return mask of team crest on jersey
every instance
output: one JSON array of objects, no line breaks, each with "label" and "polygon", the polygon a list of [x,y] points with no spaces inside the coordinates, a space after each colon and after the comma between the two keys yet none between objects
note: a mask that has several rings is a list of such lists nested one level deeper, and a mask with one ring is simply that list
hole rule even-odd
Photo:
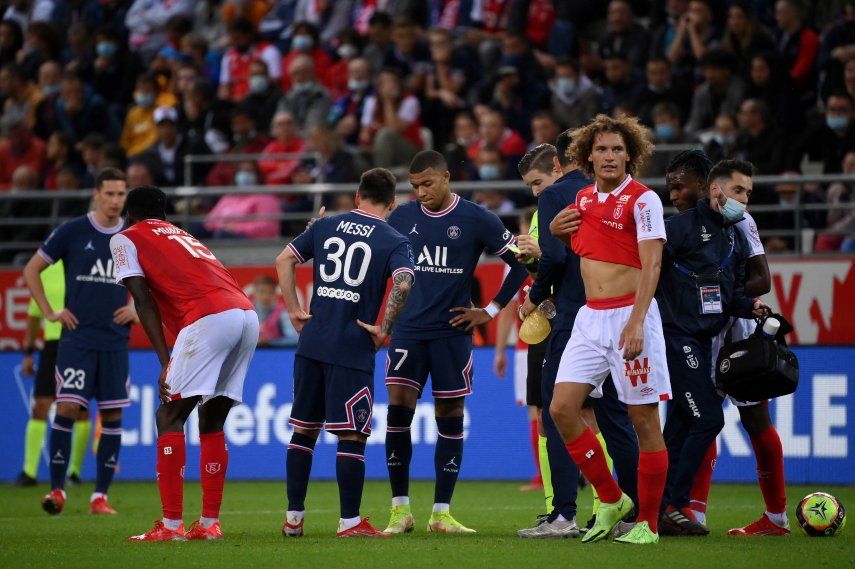
[{"label": "team crest on jersey", "polygon": [[623,204],[618,204],[615,208],[613,215],[614,219],[616,220],[620,219],[623,213]]},{"label": "team crest on jersey", "polygon": [[457,239],[459,238],[461,234],[461,230],[458,226],[454,225],[447,228],[447,234],[450,239]]},{"label": "team crest on jersey", "polygon": [[579,208],[585,211],[587,203],[592,200],[590,200],[585,196],[584,196],[580,199],[579,204]]}]

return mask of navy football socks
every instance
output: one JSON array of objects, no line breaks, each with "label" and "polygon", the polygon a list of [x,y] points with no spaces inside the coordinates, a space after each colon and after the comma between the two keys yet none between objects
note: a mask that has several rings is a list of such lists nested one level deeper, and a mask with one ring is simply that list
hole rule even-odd
[{"label": "navy football socks", "polygon": [[122,435],[121,420],[116,421],[102,421],[101,428],[101,436],[98,446],[96,458],[97,469],[96,476],[95,492],[106,494],[113,479],[117,467]]},{"label": "navy football socks", "polygon": [[305,511],[304,503],[306,495],[312,463],[314,446],[317,439],[295,432],[292,436],[286,455],[286,482],[289,511]]},{"label": "navy football socks", "polygon": [[72,430],[75,420],[56,415],[53,422],[50,434],[50,455],[49,459],[50,467],[51,489],[63,489],[69,464],[72,433]]},{"label": "navy football socks", "polygon": [[364,484],[365,472],[364,456],[366,444],[365,442],[350,440],[339,440],[336,457],[336,475],[338,484],[340,501],[341,519],[349,519],[359,517],[359,511]]},{"label": "navy football socks", "polygon": [[415,410],[406,406],[394,405],[389,405],[387,412],[387,424],[385,445],[388,471],[393,497],[399,497],[408,496],[409,490],[409,469],[412,456],[412,443],[410,429]]},{"label": "navy football socks", "polygon": [[460,417],[435,417],[438,429],[438,436],[435,449],[435,470],[436,474],[434,503],[450,504],[458,476],[462,460],[463,444],[463,432],[464,418]]}]

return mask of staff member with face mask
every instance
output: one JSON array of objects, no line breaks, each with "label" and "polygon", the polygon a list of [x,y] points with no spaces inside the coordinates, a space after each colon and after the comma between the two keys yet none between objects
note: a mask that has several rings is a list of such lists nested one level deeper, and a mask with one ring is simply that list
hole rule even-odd
[{"label": "staff member with face mask", "polygon": [[750,162],[726,160],[714,165],[708,177],[709,197],[698,200],[695,207],[665,221],[667,238],[663,255],[661,275],[656,295],[662,318],[673,397],[663,432],[669,455],[669,468],[663,504],[666,508],[660,523],[661,533],[673,535],[707,535],[710,531],[695,518],[690,509],[690,496],[693,480],[709,447],[724,425],[722,400],[710,378],[713,339],[725,328],[731,316],[748,317],[759,313],[764,304],[744,295],[745,267],[752,250],[744,235],[733,226],[743,218],[752,189],[753,166]]}]

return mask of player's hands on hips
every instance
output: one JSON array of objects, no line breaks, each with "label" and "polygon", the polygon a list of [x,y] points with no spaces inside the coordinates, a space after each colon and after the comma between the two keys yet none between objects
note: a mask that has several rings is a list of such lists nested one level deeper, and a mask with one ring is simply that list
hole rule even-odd
[{"label": "player's hands on hips", "polygon": [[521,321],[523,320],[532,312],[537,308],[531,300],[529,295],[526,295],[525,301],[520,306],[518,310],[518,315]]},{"label": "player's hands on hips", "polygon": [[315,222],[324,217],[325,213],[325,206],[323,206],[319,209],[317,217],[312,217],[307,223],[306,229],[307,227],[307,229],[312,226]]},{"label": "player's hands on hips", "polygon": [[505,349],[497,346],[494,357],[494,372],[499,379],[504,379],[507,369],[507,357]]},{"label": "player's hands on hips", "polygon": [[293,326],[298,333],[301,333],[302,330],[307,321],[311,319],[312,316],[304,311],[305,310],[300,309],[299,311],[289,313],[289,318]]},{"label": "player's hands on hips", "polygon": [[488,314],[484,308],[474,307],[470,308],[462,307],[451,308],[449,312],[460,312],[448,322],[455,327],[465,327],[465,331],[470,331],[477,326],[488,322],[493,318]]},{"label": "player's hands on hips", "polygon": [[159,392],[159,398],[161,403],[165,404],[171,401],[171,393],[166,378],[168,373],[169,367],[169,363],[168,365],[163,366],[158,380]]},{"label": "player's hands on hips", "polygon": [[33,355],[24,355],[24,358],[22,362],[22,372],[24,376],[29,377],[33,377],[35,373],[35,366],[34,359]]},{"label": "player's hands on hips", "polygon": [[113,314],[113,322],[119,325],[124,325],[132,323],[139,323],[139,318],[134,307],[130,305],[126,305],[116,310]]},{"label": "player's hands on hips", "polygon": [[65,308],[60,311],[46,315],[46,319],[51,322],[61,322],[64,327],[69,330],[73,330],[78,326],[79,322],[75,315],[71,311]]},{"label": "player's hands on hips", "polygon": [[536,239],[530,235],[526,234],[522,234],[517,237],[517,246],[520,251],[520,257],[540,259],[541,255],[541,250]]},{"label": "player's hands on hips", "polygon": [[389,335],[385,333],[380,326],[367,324],[358,319],[357,320],[357,324],[368,332],[371,336],[375,346],[375,350],[379,350],[385,343]]},{"label": "player's hands on hips", "polygon": [[643,349],[644,345],[643,322],[636,322],[631,320],[628,321],[621,334],[618,348],[623,350],[623,356],[625,360],[630,361],[636,359]]},{"label": "player's hands on hips", "polygon": [[767,311],[771,311],[771,307],[767,304],[763,302],[758,299],[754,303],[753,311],[752,311],[754,315],[759,317],[764,315]]},{"label": "player's hands on hips", "polygon": [[581,221],[581,213],[574,207],[568,207],[559,212],[550,224],[550,231],[552,235],[569,245],[571,236],[578,231]]}]

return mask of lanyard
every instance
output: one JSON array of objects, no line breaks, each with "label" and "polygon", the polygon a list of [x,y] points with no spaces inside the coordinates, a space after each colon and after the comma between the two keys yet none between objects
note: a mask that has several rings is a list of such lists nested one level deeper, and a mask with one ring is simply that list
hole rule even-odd
[{"label": "lanyard", "polygon": [[[721,274],[724,269],[730,264],[734,250],[734,245],[735,241],[732,235],[728,235],[730,247],[725,259],[721,262],[715,275]],[[684,274],[693,278],[697,278],[699,275],[676,262],[677,261],[671,261],[672,266]]]}]

